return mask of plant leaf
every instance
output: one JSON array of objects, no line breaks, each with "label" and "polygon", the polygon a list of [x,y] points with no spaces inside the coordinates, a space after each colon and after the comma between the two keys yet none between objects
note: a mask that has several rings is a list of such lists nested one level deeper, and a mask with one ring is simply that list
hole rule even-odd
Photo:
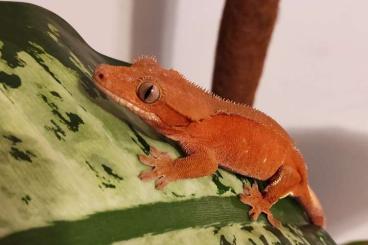
[{"label": "plant leaf", "polygon": [[249,207],[240,203],[238,195],[247,179],[221,170],[213,176],[171,183],[164,191],[155,190],[153,183],[143,183],[136,176],[147,167],[138,161],[136,154],[147,153],[151,144],[178,157],[180,153],[173,144],[162,141],[135,116],[111,103],[91,84],[91,75],[95,66],[101,63],[124,65],[130,64],[102,55],[90,48],[70,25],[54,14],[38,6],[22,3],[0,2],[0,226],[0,244],[128,244],[132,243],[231,244],[257,243],[270,244],[335,244],[326,232],[310,224],[303,210],[291,197],[280,200],[271,210],[285,225],[278,230],[269,225],[263,215],[257,222],[251,222],[248,217]]}]

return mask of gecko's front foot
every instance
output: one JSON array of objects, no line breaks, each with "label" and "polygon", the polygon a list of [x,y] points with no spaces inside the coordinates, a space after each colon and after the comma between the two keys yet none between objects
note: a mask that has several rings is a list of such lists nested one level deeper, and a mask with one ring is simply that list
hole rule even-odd
[{"label": "gecko's front foot", "polygon": [[173,160],[168,153],[162,152],[150,145],[150,156],[142,155],[138,156],[139,160],[144,164],[153,168],[149,170],[140,173],[139,178],[144,181],[148,181],[156,178],[155,185],[156,189],[162,189],[170,182],[174,180],[173,175],[173,168],[172,166]]},{"label": "gecko's front foot", "polygon": [[251,206],[251,211],[250,209],[249,214],[250,218],[254,221],[257,220],[259,216],[262,212],[266,214],[269,222],[275,227],[279,227],[281,224],[278,220],[274,218],[270,210],[271,206],[272,206],[268,201],[264,199],[262,194],[259,190],[258,187],[259,186],[255,183],[250,186],[246,185],[244,185],[243,194],[240,195],[240,199],[242,203],[246,204]]}]

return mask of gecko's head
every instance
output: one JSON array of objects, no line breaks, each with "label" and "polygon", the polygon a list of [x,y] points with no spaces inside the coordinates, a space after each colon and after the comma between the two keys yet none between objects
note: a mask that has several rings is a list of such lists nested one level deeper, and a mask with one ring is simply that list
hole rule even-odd
[{"label": "gecko's head", "polygon": [[98,88],[108,95],[114,101],[128,108],[147,122],[156,125],[167,128],[178,127],[188,125],[192,120],[196,113],[195,107],[200,107],[196,92],[192,91],[194,87],[187,82],[177,71],[161,68],[154,58],[148,57],[138,59],[131,67],[123,66],[100,65],[95,69],[94,80]]}]

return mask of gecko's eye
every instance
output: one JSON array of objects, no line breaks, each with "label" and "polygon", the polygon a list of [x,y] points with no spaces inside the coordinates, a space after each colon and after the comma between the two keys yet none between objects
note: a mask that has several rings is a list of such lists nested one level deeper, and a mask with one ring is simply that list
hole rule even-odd
[{"label": "gecko's eye", "polygon": [[160,96],[160,91],[158,87],[154,84],[150,82],[144,82],[138,87],[137,94],[138,96],[143,102],[148,103],[152,103],[158,100]]}]

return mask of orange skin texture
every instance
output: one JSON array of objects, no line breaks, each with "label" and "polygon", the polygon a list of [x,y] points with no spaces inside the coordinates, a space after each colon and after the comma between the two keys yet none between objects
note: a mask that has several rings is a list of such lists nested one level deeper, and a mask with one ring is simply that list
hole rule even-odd
[{"label": "orange skin texture", "polygon": [[[268,180],[268,187],[261,193],[256,185],[244,186],[244,192],[239,196],[242,202],[251,206],[250,215],[254,221],[263,212],[267,215],[269,222],[275,226],[279,226],[280,222],[272,216],[270,209],[279,199],[289,195],[296,196],[306,210],[311,220],[315,225],[324,226],[325,220],[322,208],[317,198],[309,186],[306,167],[304,159],[287,133],[278,123],[263,113],[248,106],[234,103],[223,99],[200,88],[187,80],[177,71],[162,68],[154,58],[145,57],[138,59],[131,67],[104,65],[100,65],[95,69],[94,79],[96,86],[105,93],[114,101],[129,108],[160,133],[173,140],[178,142],[186,156],[173,160],[168,154],[151,147],[150,156],[142,155],[138,156],[141,162],[153,168],[138,175],[143,180],[155,180],[156,188],[161,189],[171,182],[176,180],[194,178],[211,175],[220,167],[227,169],[233,172],[260,180]],[[147,81],[155,85],[159,93],[158,99],[152,103],[145,102],[138,96],[138,90],[141,84]]]}]

